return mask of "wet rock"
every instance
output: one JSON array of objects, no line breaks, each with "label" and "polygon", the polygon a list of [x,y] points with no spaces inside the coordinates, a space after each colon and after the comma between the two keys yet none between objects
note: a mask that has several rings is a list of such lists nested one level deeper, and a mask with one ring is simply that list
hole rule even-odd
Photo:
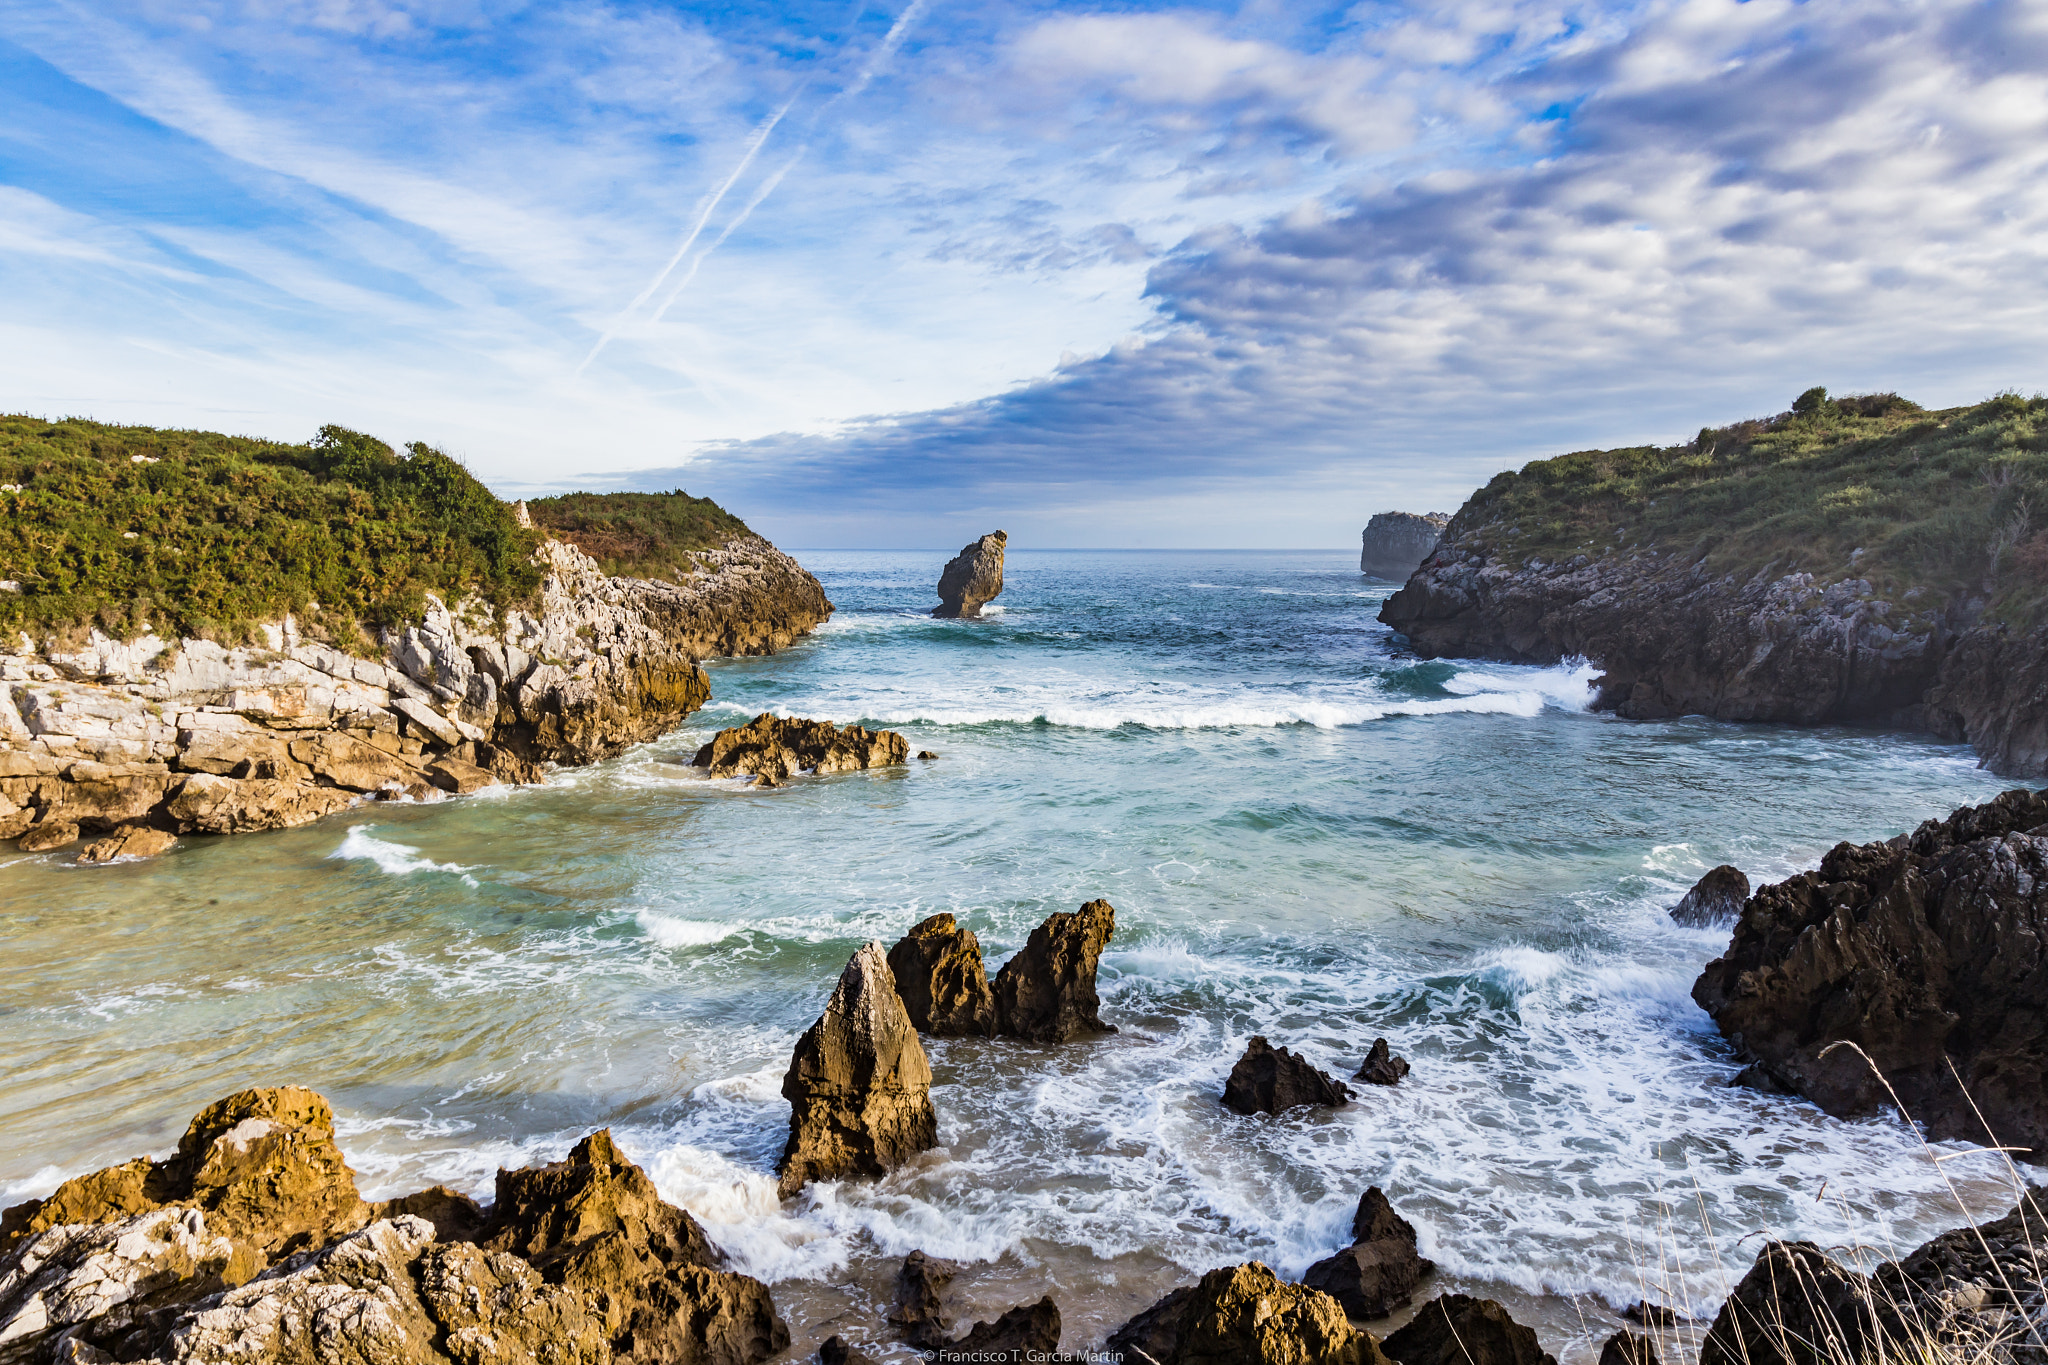
[{"label": "wet rock", "polygon": [[820,775],[902,764],[908,755],[908,742],[897,732],[868,730],[859,726],[837,727],[827,722],[778,717],[765,712],[746,725],[722,730],[693,757],[693,766],[707,769],[713,778],[755,774],[758,785],[777,786],[804,770]]},{"label": "wet rock", "polygon": [[818,1355],[820,1365],[881,1365],[877,1358],[846,1341],[842,1336],[834,1335],[821,1344]]},{"label": "wet rock", "polygon": [[979,1321],[958,1341],[946,1345],[943,1349],[954,1356],[968,1360],[997,1360],[1034,1361],[1057,1349],[1061,1331],[1061,1317],[1054,1300],[1047,1296],[1035,1303],[1011,1308],[992,1323]]},{"label": "wet rock", "polygon": [[1652,1304],[1645,1301],[1638,1301],[1623,1309],[1622,1317],[1628,1321],[1654,1328],[1674,1328],[1684,1319],[1678,1311],[1666,1305]]},{"label": "wet rock", "polygon": [[1597,1365],[1662,1365],[1662,1357],[1655,1340],[1651,1337],[1626,1331],[1616,1331],[1604,1344]]},{"label": "wet rock", "polygon": [[1460,1294],[1443,1295],[1424,1306],[1406,1326],[1384,1339],[1384,1351],[1401,1365],[1556,1365],[1555,1358],[1543,1351],[1533,1330],[1516,1322],[1499,1303]]},{"label": "wet rock", "polygon": [[792,1103],[791,1133],[778,1167],[780,1195],[790,1197],[810,1180],[882,1174],[936,1144],[936,1117],[930,1098],[931,1071],[880,944],[871,942],[852,955],[823,1014],[798,1041],[781,1091]]},{"label": "wet rock", "polygon": [[1836,846],[1813,871],[1758,890],[1746,902],[1725,956],[1706,965],[1691,993],[1727,1037],[1771,1079],[1843,1118],[1874,1114],[1897,1102],[1936,1139],[1991,1140],[2030,1149],[2029,1160],[2048,1160],[2048,935],[2048,795],[2015,790],[1884,843]]},{"label": "wet rock", "polygon": [[1433,551],[1450,519],[1446,513],[1420,514],[1401,512],[1383,512],[1372,517],[1362,534],[1360,572],[1381,578],[1403,583]]},{"label": "wet rock", "polygon": [[1707,872],[1668,913],[1675,922],[1692,927],[1709,927],[1732,922],[1740,915],[1743,903],[1750,895],[1750,884],[1745,874],[1731,865],[1720,865]]},{"label": "wet rock", "polygon": [[1175,1290],[1109,1336],[1107,1350],[1134,1362],[1147,1356],[1160,1365],[1391,1365],[1375,1338],[1353,1327],[1336,1300],[1314,1289],[1281,1282],[1271,1269],[1256,1261],[1209,1271],[1196,1285]]},{"label": "wet rock", "polygon": [[109,836],[87,845],[79,854],[80,863],[101,864],[121,859],[143,859],[156,856],[169,850],[176,842],[175,835],[145,826],[126,826]]},{"label": "wet rock", "polygon": [[77,841],[81,835],[80,827],[71,821],[59,820],[42,820],[19,838],[18,847],[23,853],[40,853],[64,847]]},{"label": "wet rock", "polygon": [[939,618],[978,618],[984,605],[1002,592],[1006,533],[999,530],[983,536],[967,546],[944,567],[938,586],[941,605],[933,610],[932,615]]},{"label": "wet rock", "polygon": [[1096,982],[1099,957],[1115,930],[1115,911],[1106,899],[1086,902],[1077,912],[1052,914],[1031,934],[1026,947],[1002,966],[993,983],[998,1033],[1038,1042],[1066,1042],[1084,1033],[1105,1033],[1117,1031],[1100,1019]]},{"label": "wet rock", "polygon": [[[2048,1219],[2031,1196],[2003,1218],[1936,1236],[1899,1262],[1882,1265],[1871,1278],[1874,1344],[1887,1358],[1907,1360],[1942,1354],[1954,1358],[1982,1357],[1981,1342],[2003,1342],[2017,1363],[2041,1365],[2048,1353],[2048,1293],[2043,1293],[2042,1252],[2048,1245]],[[1924,1350],[1931,1341],[1938,1350]]]},{"label": "wet rock", "polygon": [[1700,1347],[1699,1365],[1824,1365],[1861,1359],[1866,1336],[1868,1283],[1865,1276],[1840,1266],[1812,1243],[1769,1242],[1722,1307]]},{"label": "wet rock", "polygon": [[1386,1316],[1408,1304],[1421,1278],[1435,1267],[1417,1251],[1417,1236],[1414,1227],[1396,1213],[1379,1187],[1370,1187],[1362,1197],[1353,1221],[1354,1245],[1309,1267],[1302,1277],[1303,1285],[1334,1296],[1352,1319],[1372,1319]]},{"label": "wet rock", "polygon": [[1263,1036],[1254,1036],[1230,1073],[1223,1094],[1223,1104],[1241,1114],[1267,1113],[1275,1115],[1298,1105],[1340,1106],[1353,1098],[1348,1088],[1287,1049],[1274,1049]]},{"label": "wet rock", "polygon": [[940,757],[936,752],[927,750],[922,750],[917,753],[916,757],[921,761],[931,761],[936,760]]},{"label": "wet rock", "polygon": [[896,1278],[896,1298],[887,1320],[902,1332],[904,1340],[921,1349],[932,1350],[949,1341],[953,1324],[943,1305],[943,1292],[957,1271],[951,1264],[929,1258],[919,1249],[907,1256]]},{"label": "wet rock", "polygon": [[1365,1060],[1353,1078],[1370,1084],[1385,1086],[1396,1085],[1409,1074],[1410,1066],[1405,1058],[1392,1054],[1386,1038],[1379,1038],[1374,1041]]},{"label": "wet rock", "polygon": [[996,1002],[988,980],[976,934],[958,926],[952,914],[940,913],[918,923],[889,951],[888,960],[897,991],[916,1029],[935,1036],[990,1036],[996,1031]]}]

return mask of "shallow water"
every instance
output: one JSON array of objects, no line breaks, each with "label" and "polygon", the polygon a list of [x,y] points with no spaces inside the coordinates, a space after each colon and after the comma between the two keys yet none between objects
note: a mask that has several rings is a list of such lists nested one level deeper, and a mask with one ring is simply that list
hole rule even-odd
[{"label": "shallow water", "polygon": [[[63,1175],[172,1145],[191,1112],[241,1085],[295,1081],[328,1094],[366,1192],[380,1196],[442,1180],[487,1196],[495,1167],[555,1157],[604,1123],[746,1271],[770,1280],[803,1350],[837,1327],[865,1334],[894,1259],[916,1247],[971,1263],[957,1285],[970,1314],[1053,1293],[1078,1348],[1202,1268],[1258,1257],[1293,1275],[1340,1244],[1361,1188],[1382,1184],[1442,1269],[1435,1285],[1503,1296],[1566,1357],[1596,1352],[1618,1306],[1650,1293],[1710,1310],[1766,1232],[1836,1244],[1909,1245],[1963,1217],[1920,1142],[1894,1120],[1843,1124],[1800,1102],[1725,1088],[1734,1064],[1687,990],[1727,934],[1678,928],[1662,913],[1705,868],[1727,860],[1768,881],[1806,866],[1835,841],[1886,836],[2003,788],[1964,749],[1891,733],[1617,720],[1584,710],[1591,670],[1414,662],[1372,620],[1388,586],[1359,578],[1350,553],[1012,553],[1001,611],[979,624],[925,618],[943,554],[801,553],[840,609],[828,627],[784,656],[713,664],[714,703],[677,735],[541,787],[431,805],[367,807],[304,830],[186,844],[159,862],[88,870],[39,856],[0,865],[9,1079],[0,1094],[0,1196],[43,1193]],[[932,1043],[942,1148],[884,1181],[823,1186],[778,1206],[770,1171],[787,1129],[780,1074],[852,949],[945,909],[979,932],[993,969],[1047,913],[1102,896],[1119,912],[1101,986],[1115,1036],[1056,1048],[957,1040]],[[760,711],[891,725],[939,761],[753,791],[686,767],[710,732]],[[1230,1064],[1255,1032],[1346,1076],[1381,1033],[1415,1064],[1409,1081],[1338,1111],[1245,1120],[1215,1102]],[[2012,1186],[1995,1156],[1945,1163],[1973,1210],[2009,1207]]]}]

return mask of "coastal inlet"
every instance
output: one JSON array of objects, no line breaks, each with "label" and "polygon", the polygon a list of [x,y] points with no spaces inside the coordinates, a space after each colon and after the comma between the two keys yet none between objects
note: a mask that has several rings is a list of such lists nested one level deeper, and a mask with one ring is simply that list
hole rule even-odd
[{"label": "coastal inlet", "polygon": [[[1747,1232],[1908,1248],[1961,1220],[1917,1138],[1886,1118],[1840,1120],[1799,1099],[1726,1086],[1742,1063],[1687,992],[1729,930],[1676,924],[1666,912],[1711,868],[1731,864],[1759,886],[1814,865],[1837,841],[1883,839],[2003,789],[1962,747],[1881,731],[1621,719],[1589,711],[1591,669],[1416,661],[1374,618],[1392,585],[1361,580],[1353,546],[1303,554],[1057,553],[1008,548],[1003,593],[973,622],[931,618],[932,586],[952,547],[930,554],[795,551],[839,609],[815,635],[777,656],[707,662],[713,700],[681,729],[596,766],[437,804],[380,803],[294,830],[184,843],[156,861],[95,867],[18,854],[0,868],[9,1082],[0,1092],[0,1200],[48,1194],[62,1178],[173,1147],[193,1114],[246,1086],[296,1083],[326,1095],[365,1200],[392,1199],[440,1182],[488,1198],[496,1170],[557,1161],[599,1127],[705,1230],[733,1270],[769,1284],[799,1360],[833,1334],[880,1321],[911,1250],[957,1263],[948,1310],[965,1323],[1053,1296],[1067,1348],[1090,1346],[1201,1272],[1258,1258],[1291,1280],[1350,1246],[1361,1195],[1377,1185],[1434,1268],[1414,1303],[1457,1291],[1500,1300],[1568,1365],[1591,1365],[1625,1305],[1649,1296],[1710,1314],[1755,1256]],[[937,1144],[877,1179],[814,1181],[785,1203],[774,1173],[791,1125],[781,1080],[854,951],[945,912],[976,934],[992,972],[1048,917],[1102,898],[1116,908],[1097,983],[1105,1032],[1052,1044],[978,1035],[927,1037]],[[764,712],[893,730],[939,758],[759,785],[690,766],[700,745]],[[1254,1035],[1344,1080],[1382,1037],[1413,1071],[1335,1107],[1241,1116],[1219,1098]],[[2002,1214],[2013,1202],[1996,1157],[1968,1153],[1944,1164],[1974,1211]]]}]

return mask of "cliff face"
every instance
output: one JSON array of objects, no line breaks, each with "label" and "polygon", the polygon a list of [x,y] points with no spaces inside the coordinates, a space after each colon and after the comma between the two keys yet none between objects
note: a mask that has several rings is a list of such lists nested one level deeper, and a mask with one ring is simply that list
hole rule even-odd
[{"label": "cliff face", "polygon": [[21,837],[24,850],[56,848],[80,836],[142,826],[177,833],[224,833],[299,825],[368,797],[466,792],[494,781],[534,781],[544,765],[592,763],[671,729],[710,696],[700,657],[773,653],[822,622],[833,609],[815,579],[765,540],[741,534],[696,558],[697,573],[682,583],[606,577],[586,554],[560,541],[545,541],[535,556],[545,575],[535,610],[495,613],[475,598],[450,606],[431,596],[422,620],[386,636],[382,658],[360,658],[301,636],[292,618],[265,628],[266,647],[227,648],[199,639],[114,641],[97,632],[78,650],[39,650],[25,634],[0,664],[0,837]]},{"label": "cliff face", "polygon": [[1450,519],[1445,513],[1420,514],[1401,512],[1383,512],[1373,516],[1362,534],[1360,572],[1398,582],[1405,580],[1434,549]]}]

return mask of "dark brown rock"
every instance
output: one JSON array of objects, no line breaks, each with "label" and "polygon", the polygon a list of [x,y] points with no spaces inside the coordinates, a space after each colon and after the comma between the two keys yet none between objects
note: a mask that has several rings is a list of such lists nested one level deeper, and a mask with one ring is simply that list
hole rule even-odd
[{"label": "dark brown rock", "polygon": [[1422,1277],[1434,1267],[1418,1253],[1415,1228],[1395,1212],[1379,1187],[1371,1187],[1362,1197],[1353,1221],[1354,1245],[1311,1266],[1302,1276],[1302,1284],[1335,1297],[1351,1319],[1381,1318],[1407,1305]]},{"label": "dark brown rock", "polygon": [[60,819],[44,819],[21,836],[17,846],[23,853],[36,853],[54,850],[75,842],[82,836],[79,826],[72,822]]},{"label": "dark brown rock", "polygon": [[954,1324],[943,1305],[943,1291],[957,1272],[951,1264],[929,1258],[920,1249],[907,1256],[897,1275],[895,1301],[888,1319],[911,1345],[927,1350],[935,1349],[948,1341]]},{"label": "dark brown rock", "polygon": [[1098,899],[1085,903],[1077,912],[1051,914],[1031,935],[1025,948],[1003,965],[994,982],[998,1033],[1038,1042],[1064,1042],[1086,1033],[1107,1033],[1117,1031],[1100,1019],[1096,982],[1099,957],[1115,930],[1115,910],[1107,901]]},{"label": "dark brown rock", "polygon": [[472,1241],[486,1222],[485,1212],[470,1197],[443,1186],[435,1186],[412,1194],[380,1202],[373,1206],[373,1216],[378,1219],[389,1219],[408,1215],[422,1218],[434,1227],[437,1242]]},{"label": "dark brown rock", "polygon": [[952,914],[942,913],[919,922],[890,951],[888,959],[897,990],[912,1021],[919,1031],[936,1036],[992,1036],[996,1025],[995,999],[988,981],[977,936],[972,931],[958,927]]},{"label": "dark brown rock", "polygon": [[723,730],[697,751],[692,766],[708,769],[713,778],[753,773],[758,785],[779,786],[801,771],[822,775],[905,763],[908,751],[907,741],[894,731],[870,731],[859,726],[837,727],[827,722],[778,717],[765,712],[746,725]]},{"label": "dark brown rock", "polygon": [[1645,1301],[1636,1301],[1623,1310],[1622,1316],[1628,1321],[1654,1328],[1669,1328],[1677,1326],[1683,1320],[1678,1311],[1666,1305],[1652,1304]]},{"label": "dark brown rock", "polygon": [[979,1321],[958,1341],[946,1345],[943,1350],[965,1360],[995,1360],[1034,1361],[1057,1349],[1061,1331],[1061,1317],[1054,1300],[1048,1295],[1035,1303],[1011,1308],[992,1323]]},{"label": "dark brown rock", "polygon": [[881,1365],[877,1358],[848,1342],[843,1336],[835,1335],[821,1343],[818,1355],[820,1365]]},{"label": "dark brown rock", "polygon": [[1392,1054],[1386,1038],[1378,1038],[1373,1043],[1365,1060],[1353,1078],[1370,1084],[1385,1086],[1395,1085],[1409,1074],[1410,1066],[1405,1058]]},{"label": "dark brown rock", "polygon": [[1707,872],[1668,913],[1675,922],[1692,927],[1711,927],[1732,921],[1740,915],[1743,903],[1750,895],[1750,884],[1745,874],[1731,865],[1720,865]]},{"label": "dark brown rock", "polygon": [[930,761],[937,760],[940,756],[935,752],[926,750],[922,750],[917,753],[916,757],[921,761]]},{"label": "dark brown rock", "polygon": [[1256,1261],[1209,1271],[1196,1285],[1176,1289],[1110,1335],[1106,1349],[1134,1362],[1148,1357],[1159,1365],[1391,1365],[1376,1339],[1352,1326],[1336,1299],[1310,1288],[1284,1283],[1266,1266]]},{"label": "dark brown rock", "polygon": [[1500,1303],[1460,1294],[1443,1295],[1422,1307],[1408,1324],[1383,1341],[1384,1352],[1402,1365],[1556,1365],[1555,1358],[1543,1350],[1533,1330],[1515,1322]]},{"label": "dark brown rock", "polygon": [[1868,1279],[1842,1267],[1811,1243],[1768,1243],[1722,1307],[1700,1347],[1699,1365],[1832,1365],[1860,1359],[1866,1339]]},{"label": "dark brown rock", "polygon": [[1747,901],[1726,955],[1708,964],[1691,992],[1725,1035],[1772,1079],[1839,1116],[1869,1115],[1897,1100],[1934,1138],[2017,1144],[2048,1160],[2048,827],[2048,795],[2015,790],[1886,843],[1836,846],[1814,871],[1759,890]]},{"label": "dark brown rock", "polygon": [[941,604],[931,615],[941,618],[975,618],[980,616],[982,606],[1002,592],[1006,534],[999,530],[983,536],[966,546],[943,570],[938,586]]},{"label": "dark brown rock", "polygon": [[811,1180],[882,1174],[936,1144],[936,1118],[929,1094],[932,1072],[879,943],[869,943],[853,954],[820,1019],[798,1040],[781,1092],[792,1102],[791,1133],[778,1167],[780,1193],[787,1199]]},{"label": "dark brown rock", "polygon": [[1266,1113],[1275,1115],[1298,1105],[1340,1106],[1352,1098],[1349,1088],[1286,1049],[1274,1049],[1263,1036],[1254,1036],[1228,1077],[1222,1103],[1240,1114]]},{"label": "dark brown rock", "polygon": [[1647,1336],[1626,1331],[1616,1331],[1604,1344],[1597,1365],[1662,1365],[1662,1357],[1655,1340]]}]

